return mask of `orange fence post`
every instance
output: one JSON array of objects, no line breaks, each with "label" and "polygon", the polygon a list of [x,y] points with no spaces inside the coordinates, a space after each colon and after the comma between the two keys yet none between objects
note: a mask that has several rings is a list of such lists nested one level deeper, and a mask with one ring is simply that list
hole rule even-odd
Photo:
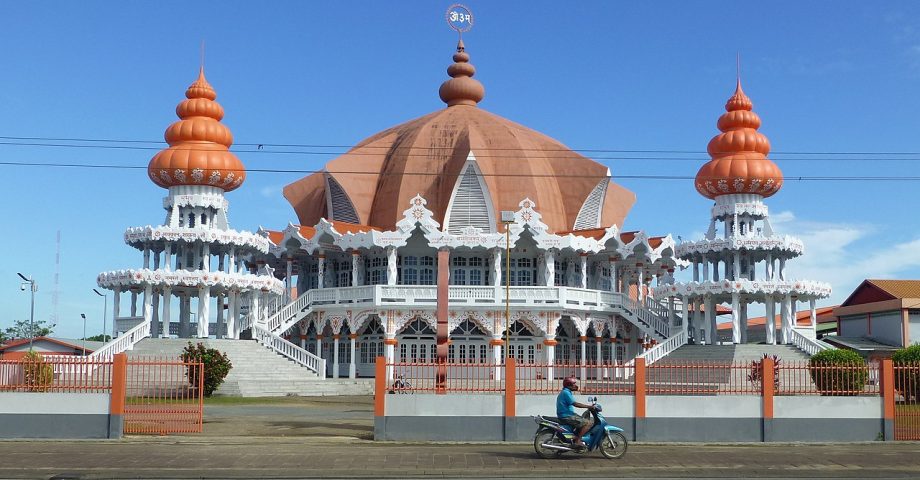
[{"label": "orange fence post", "polygon": [[646,359],[640,357],[635,359],[634,387],[635,395],[635,419],[634,440],[640,440],[644,432],[646,413]]},{"label": "orange fence post", "polygon": [[376,417],[383,417],[385,414],[385,396],[387,392],[386,363],[385,357],[381,356],[376,357],[375,370],[374,416]]},{"label": "orange fence post", "polygon": [[772,357],[767,356],[763,360],[761,366],[761,383],[762,405],[762,441],[771,441],[773,437],[774,402],[775,388],[775,363]]},{"label": "orange fence post", "polygon": [[880,376],[883,402],[883,416],[884,440],[895,440],[895,388],[893,362],[891,358],[882,360]]},{"label": "orange fence post", "polygon": [[516,416],[516,360],[510,357],[506,359],[505,370],[505,407],[504,409],[506,418]]},{"label": "orange fence post", "polygon": [[125,353],[114,354],[111,380],[109,424],[109,438],[119,438],[123,435],[124,429],[125,405],[127,373],[127,357]]}]

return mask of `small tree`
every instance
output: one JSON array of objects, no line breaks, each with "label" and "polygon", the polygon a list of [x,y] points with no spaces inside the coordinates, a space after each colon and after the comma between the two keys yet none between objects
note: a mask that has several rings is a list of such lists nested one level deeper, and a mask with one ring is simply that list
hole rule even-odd
[{"label": "small tree", "polygon": [[35,351],[29,351],[21,358],[20,363],[22,364],[23,378],[23,382],[29,391],[38,392],[46,391],[53,382],[53,366],[49,363],[45,362],[41,354]]},{"label": "small tree", "polygon": [[916,344],[908,347],[899,349],[892,354],[893,365],[901,367],[894,376],[895,384],[895,388],[907,399],[916,398],[920,393],[920,360],[920,344]]},{"label": "small tree", "polygon": [[206,347],[201,343],[194,345],[189,341],[181,356],[182,360],[187,363],[187,371],[189,383],[193,386],[197,385],[199,376],[198,365],[191,362],[199,362],[203,363],[204,369],[203,392],[205,397],[210,397],[217,388],[221,385],[231,369],[232,365],[227,355],[216,349]]},{"label": "small tree", "polygon": [[[752,360],[750,368],[750,372],[747,377],[748,381],[760,385],[762,381],[763,367],[763,360],[768,358],[768,354],[764,353],[760,360]],[[774,388],[778,388],[779,384],[779,367],[781,360],[775,353],[772,357],[774,363],[773,366]]]},{"label": "small tree", "polygon": [[828,349],[820,352],[812,356],[809,361],[809,370],[811,378],[822,395],[857,395],[864,389],[868,379],[868,367],[862,357],[854,351],[843,349]]},{"label": "small tree", "polygon": [[29,320],[16,320],[13,325],[5,330],[6,336],[11,339],[32,338],[51,335],[56,325],[48,323],[43,320],[35,320],[31,326]]}]

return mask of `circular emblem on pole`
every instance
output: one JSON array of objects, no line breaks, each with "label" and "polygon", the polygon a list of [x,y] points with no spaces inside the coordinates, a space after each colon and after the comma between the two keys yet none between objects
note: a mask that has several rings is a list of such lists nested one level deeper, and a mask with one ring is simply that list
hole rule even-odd
[{"label": "circular emblem on pole", "polygon": [[447,10],[445,16],[447,22],[450,28],[456,31],[460,34],[467,32],[472,28],[474,21],[473,14],[469,8],[461,4],[452,4]]}]

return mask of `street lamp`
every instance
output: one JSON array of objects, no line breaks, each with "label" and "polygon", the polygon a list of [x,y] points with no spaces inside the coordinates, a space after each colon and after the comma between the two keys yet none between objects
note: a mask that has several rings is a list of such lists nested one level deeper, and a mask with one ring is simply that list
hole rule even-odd
[{"label": "street lamp", "polygon": [[32,277],[28,278],[21,273],[16,274],[24,281],[21,285],[21,290],[25,290],[26,285],[30,285],[31,297],[30,322],[29,335],[30,339],[29,346],[29,351],[33,351],[34,325],[34,303],[35,293],[37,290],[37,285]]},{"label": "street lamp", "polygon": [[82,312],[81,315],[83,322],[83,337],[82,341],[83,351],[83,355],[85,358],[86,354],[86,315]]},{"label": "street lamp", "polygon": [[104,297],[103,324],[103,343],[107,342],[106,336],[107,324],[107,295],[100,292],[97,289],[93,288],[93,292],[98,295]]},{"label": "street lamp", "polygon": [[506,358],[511,358],[510,339],[510,282],[511,270],[510,247],[510,225],[515,222],[514,211],[501,211],[501,223],[505,225],[506,241],[506,296],[505,300],[506,312],[506,319],[505,342]]}]

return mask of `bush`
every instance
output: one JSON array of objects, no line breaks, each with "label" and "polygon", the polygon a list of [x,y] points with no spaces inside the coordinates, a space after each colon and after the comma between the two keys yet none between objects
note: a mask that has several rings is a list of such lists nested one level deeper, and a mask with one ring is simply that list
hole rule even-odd
[{"label": "bush", "polygon": [[[210,397],[217,388],[221,385],[231,369],[232,365],[227,355],[216,349],[205,347],[201,342],[194,346],[190,341],[184,349],[181,357],[184,362],[202,362],[204,367],[203,391],[204,397]],[[197,386],[199,376],[198,365],[189,365],[186,366],[189,383],[193,386]]]},{"label": "bush", "polygon": [[856,395],[863,391],[868,380],[868,367],[862,357],[856,351],[841,349],[831,349],[822,351],[812,356],[809,361],[809,369],[811,378],[822,395]]},{"label": "bush", "polygon": [[916,398],[920,393],[920,357],[920,344],[916,344],[905,348],[902,348],[894,352],[892,356],[893,364],[900,367],[914,367],[899,369],[895,374],[894,378],[895,388],[907,399]]},{"label": "bush", "polygon": [[34,351],[30,351],[22,357],[21,361],[23,369],[23,381],[29,391],[38,392],[46,391],[50,387],[53,382],[53,366],[49,363],[45,362],[40,354]]},{"label": "bush", "polygon": [[[763,360],[769,357],[765,352],[761,360],[755,360],[751,362],[750,368],[750,372],[747,377],[748,381],[760,385],[762,381],[763,365]],[[779,384],[779,372],[781,360],[777,355],[771,355],[774,363],[773,371],[774,381],[774,388],[778,388]]]}]

